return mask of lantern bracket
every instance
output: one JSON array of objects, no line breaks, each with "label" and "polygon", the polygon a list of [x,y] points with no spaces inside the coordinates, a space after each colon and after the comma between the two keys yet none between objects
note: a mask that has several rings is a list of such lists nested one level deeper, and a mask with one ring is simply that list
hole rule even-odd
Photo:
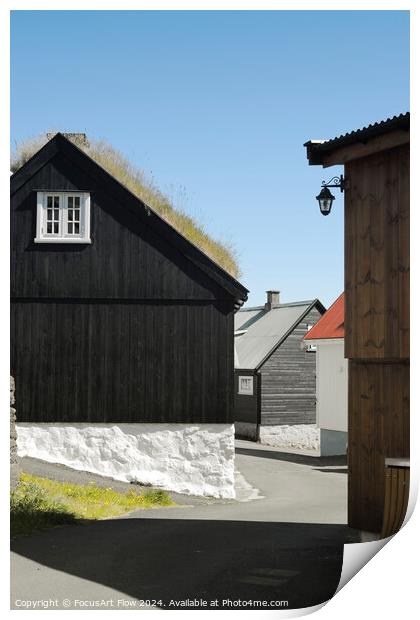
[{"label": "lantern bracket", "polygon": [[345,180],[342,174],[341,176],[336,176],[329,180],[328,182],[322,181],[322,187],[335,188],[339,188],[341,192],[343,192],[345,188]]}]

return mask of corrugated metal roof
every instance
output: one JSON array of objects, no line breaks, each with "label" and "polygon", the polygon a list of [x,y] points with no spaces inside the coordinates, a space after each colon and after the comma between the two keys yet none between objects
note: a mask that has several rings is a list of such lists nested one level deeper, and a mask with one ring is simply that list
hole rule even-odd
[{"label": "corrugated metal roof", "polygon": [[344,338],[344,302],[345,298],[343,292],[338,299],[333,303],[327,311],[318,321],[305,336],[303,340],[314,340],[327,339]]},{"label": "corrugated metal roof", "polygon": [[234,318],[235,324],[235,331],[238,330],[246,329],[257,319],[264,314],[264,307],[259,307],[257,308],[241,309],[236,313]]},{"label": "corrugated metal roof", "polygon": [[410,113],[406,112],[379,122],[373,123],[361,128],[327,140],[311,140],[304,143],[304,146],[307,147],[307,154],[310,164],[316,164],[320,163],[317,156],[333,150],[339,147],[346,146],[358,142],[364,142],[376,136],[393,131],[400,130],[410,130]]},{"label": "corrugated metal roof", "polygon": [[[317,300],[312,300],[287,304],[283,304],[265,312],[264,307],[240,310],[237,314],[238,319],[236,329],[241,330],[247,329],[246,333],[235,337],[235,367],[245,369],[256,369],[274,347],[285,337],[294,325],[308,310]],[[245,315],[245,321],[241,321],[241,315]]]}]

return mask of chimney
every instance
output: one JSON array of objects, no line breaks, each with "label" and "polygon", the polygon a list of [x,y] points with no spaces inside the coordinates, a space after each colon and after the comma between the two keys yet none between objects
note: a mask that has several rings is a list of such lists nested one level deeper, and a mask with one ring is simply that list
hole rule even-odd
[{"label": "chimney", "polygon": [[[89,142],[87,138],[86,133],[71,133],[61,132],[63,136],[67,138],[72,141],[72,142],[78,146],[83,146],[87,147],[89,146]],[[48,140],[49,140],[54,137],[55,133],[47,133],[47,136]]]},{"label": "chimney", "polygon": [[276,290],[268,290],[270,291],[266,291],[267,295],[267,300],[265,304],[265,310],[269,311],[273,308],[278,307],[280,304],[280,291]]}]

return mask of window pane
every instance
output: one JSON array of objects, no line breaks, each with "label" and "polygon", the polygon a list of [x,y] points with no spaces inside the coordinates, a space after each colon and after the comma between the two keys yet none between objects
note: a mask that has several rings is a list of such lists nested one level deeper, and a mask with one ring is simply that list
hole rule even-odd
[{"label": "window pane", "polygon": [[75,193],[58,193],[56,194],[52,193],[50,194],[44,193],[42,228],[41,235],[56,236],[56,241],[64,237],[76,237],[80,240],[83,236],[85,232],[84,227],[81,222],[85,220],[85,213],[81,212],[86,206],[83,195]]}]

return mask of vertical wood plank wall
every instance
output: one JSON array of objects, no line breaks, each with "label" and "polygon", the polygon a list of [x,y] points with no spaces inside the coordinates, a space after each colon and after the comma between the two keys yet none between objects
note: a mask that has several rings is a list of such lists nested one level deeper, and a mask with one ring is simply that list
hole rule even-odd
[{"label": "vertical wood plank wall", "polygon": [[11,369],[16,380],[20,421],[49,423],[60,422],[72,423],[81,422],[225,423],[233,421],[233,317],[228,307],[213,303],[201,304],[190,301],[174,303],[133,303],[59,300],[43,302],[15,300],[12,305],[11,324]]},{"label": "vertical wood plank wall", "polygon": [[[33,175],[11,198],[11,371],[16,381],[16,396],[20,422],[118,422],[233,423],[233,319],[235,299],[168,241],[122,203],[116,201],[112,192],[63,155],[59,154]],[[88,190],[91,194],[91,245],[35,244],[36,190]]]},{"label": "vertical wood plank wall", "polygon": [[345,173],[349,186],[345,199],[345,354],[349,361],[349,526],[367,531],[380,532],[382,526],[385,484],[385,457],[409,457],[409,144],[347,163]]}]

